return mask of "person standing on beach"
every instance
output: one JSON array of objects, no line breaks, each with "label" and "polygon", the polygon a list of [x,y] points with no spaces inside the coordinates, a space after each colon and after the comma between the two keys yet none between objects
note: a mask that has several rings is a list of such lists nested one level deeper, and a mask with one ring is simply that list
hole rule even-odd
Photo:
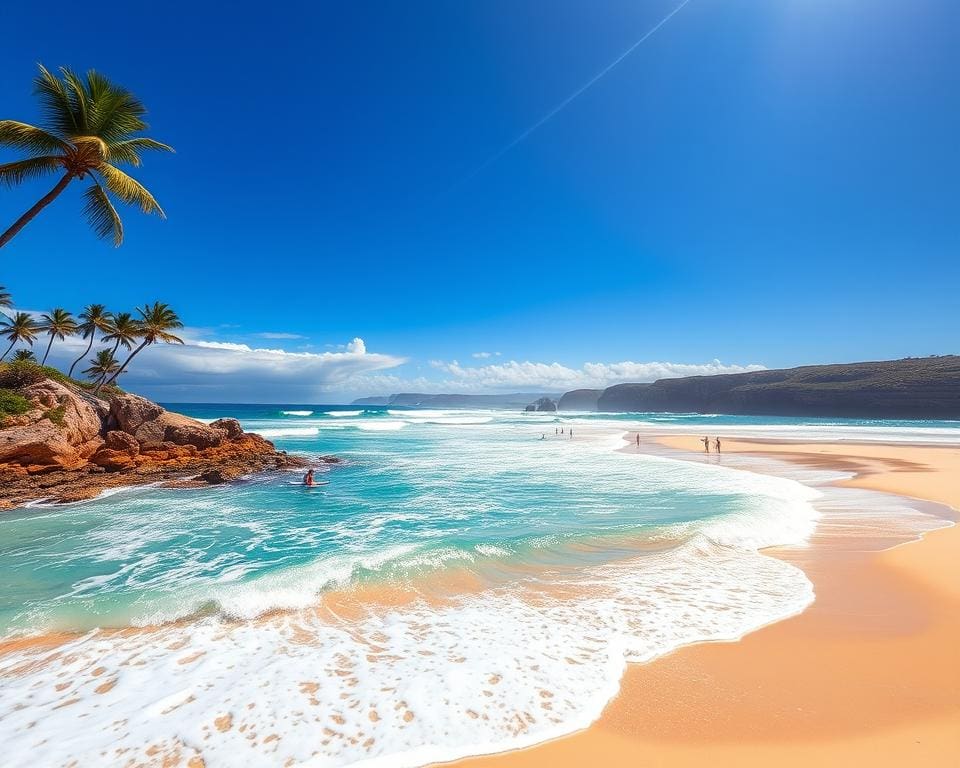
[{"label": "person standing on beach", "polygon": [[569,431],[569,438],[572,439],[573,437],[573,432],[572,427]]},{"label": "person standing on beach", "polygon": [[704,436],[701,440],[701,441],[704,445],[704,449],[706,453],[709,453],[710,449],[709,447],[710,443],[709,438],[708,436]]},{"label": "person standing on beach", "polygon": [[718,455],[721,451],[721,441],[719,437],[718,436],[715,440],[715,450]]},{"label": "person standing on beach", "polygon": [[640,444],[640,436],[639,431],[636,436],[636,445],[639,450]]}]

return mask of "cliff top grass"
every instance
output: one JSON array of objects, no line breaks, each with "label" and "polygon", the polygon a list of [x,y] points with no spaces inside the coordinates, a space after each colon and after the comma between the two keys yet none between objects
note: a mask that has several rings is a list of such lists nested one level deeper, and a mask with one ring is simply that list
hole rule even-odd
[{"label": "cliff top grass", "polygon": [[[0,390],[15,391],[39,382],[49,379],[69,387],[92,393],[96,386],[94,382],[75,379],[68,376],[57,369],[49,366],[44,366],[34,361],[17,360],[0,364]],[[105,398],[117,394],[122,394],[123,390],[115,385],[101,387],[99,395]]]}]

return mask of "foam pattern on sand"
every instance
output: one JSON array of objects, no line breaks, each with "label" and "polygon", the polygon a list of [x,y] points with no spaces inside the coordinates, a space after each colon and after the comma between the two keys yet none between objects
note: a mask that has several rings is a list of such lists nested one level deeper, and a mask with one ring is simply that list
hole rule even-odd
[{"label": "foam pattern on sand", "polygon": [[368,610],[348,623],[327,612],[301,611],[238,624],[212,618],[150,632],[107,635],[98,631],[52,651],[34,650],[8,654],[0,659],[0,711],[7,766],[33,766],[41,754],[45,765],[118,763],[177,753],[185,759],[201,755],[207,766],[318,765],[411,765],[538,742],[588,725],[615,692],[626,661],[644,661],[684,644],[702,640],[735,639],[757,627],[801,610],[812,600],[812,588],[803,573],[781,561],[725,547],[699,535],[680,548],[603,566],[577,569],[557,581],[499,588],[436,603],[422,601],[390,610]]}]

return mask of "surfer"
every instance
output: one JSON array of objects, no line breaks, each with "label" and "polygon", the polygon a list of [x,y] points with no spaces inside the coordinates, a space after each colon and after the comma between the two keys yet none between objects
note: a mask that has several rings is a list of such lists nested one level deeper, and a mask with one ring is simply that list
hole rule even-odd
[{"label": "surfer", "polygon": [[315,486],[314,477],[314,469],[309,469],[305,475],[303,479],[303,484],[306,486]]}]

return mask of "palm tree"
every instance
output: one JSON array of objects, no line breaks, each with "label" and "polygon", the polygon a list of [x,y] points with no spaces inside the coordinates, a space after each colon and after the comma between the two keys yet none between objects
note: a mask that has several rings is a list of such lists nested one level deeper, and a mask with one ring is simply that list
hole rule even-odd
[{"label": "palm tree", "polygon": [[140,337],[141,331],[140,323],[129,313],[122,312],[112,316],[109,330],[103,337],[104,342],[115,341],[112,352],[115,357],[121,344],[126,349],[131,349],[135,340]]},{"label": "palm tree", "polygon": [[0,286],[0,315],[6,316],[3,310],[13,306],[12,295],[8,292],[4,286]]},{"label": "palm tree", "polygon": [[12,360],[16,362],[28,362],[37,363],[36,358],[32,350],[28,349],[22,349],[16,351],[13,356]]},{"label": "palm tree", "polygon": [[95,357],[90,360],[91,366],[82,372],[97,383],[93,394],[98,394],[104,383],[105,378],[109,375],[118,372],[120,367],[119,363],[112,352],[108,349],[98,351]]},{"label": "palm tree", "polygon": [[90,304],[79,315],[80,320],[79,329],[83,337],[89,339],[88,347],[71,365],[68,372],[68,376],[72,376],[75,366],[89,354],[97,332],[106,333],[112,329],[112,315],[103,304]]},{"label": "palm tree", "polygon": [[127,358],[118,371],[114,373],[106,383],[113,383],[126,369],[135,356],[147,346],[158,342],[184,344],[183,340],[169,332],[174,329],[182,328],[183,324],[174,310],[164,303],[156,302],[152,305],[146,305],[142,308],[136,308],[141,317],[139,321],[141,342]]},{"label": "palm tree", "polygon": [[78,329],[78,325],[69,312],[61,308],[55,308],[52,312],[42,315],[42,323],[41,328],[49,337],[49,342],[40,365],[45,365],[54,339],[64,340],[67,336],[74,335]]},{"label": "palm tree", "polygon": [[4,318],[0,327],[0,334],[10,340],[10,345],[0,358],[1,362],[17,342],[25,342],[32,346],[41,328],[27,312],[18,312],[11,318]]},{"label": "palm tree", "polygon": [[0,120],[0,144],[26,152],[26,159],[0,165],[0,180],[13,187],[27,180],[55,173],[63,174],[54,187],[0,236],[0,249],[74,180],[89,178],[93,182],[84,193],[86,218],[98,236],[104,238],[112,235],[115,247],[123,241],[123,225],[107,191],[126,204],[137,204],[144,213],[164,214],[158,203],[145,187],[117,167],[114,163],[125,163],[136,167],[141,164],[140,152],[148,150],[173,151],[168,145],[137,134],[148,127],[143,118],[147,110],[134,95],[90,69],[84,78],[62,67],[58,77],[40,65],[40,73],[33,83],[46,121],[42,128],[12,120]]}]

